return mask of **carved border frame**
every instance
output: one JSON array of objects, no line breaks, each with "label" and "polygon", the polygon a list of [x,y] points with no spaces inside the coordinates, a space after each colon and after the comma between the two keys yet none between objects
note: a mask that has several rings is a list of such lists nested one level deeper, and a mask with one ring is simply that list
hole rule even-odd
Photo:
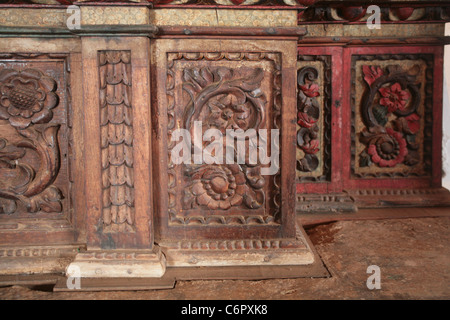
[{"label": "carved border frame", "polygon": [[[8,231],[12,231],[22,229],[29,229],[34,231],[53,232],[57,232],[73,230],[75,226],[74,206],[75,202],[74,198],[74,165],[73,161],[74,139],[72,131],[73,125],[73,110],[72,103],[71,72],[70,53],[63,52],[59,53],[27,53],[17,52],[15,53],[0,53],[0,58],[5,60],[10,59],[35,60],[62,60],[64,64],[64,71],[63,80],[65,85],[66,103],[64,107],[66,115],[67,141],[59,141],[67,144],[67,154],[60,156],[67,158],[67,169],[68,183],[67,190],[68,194],[64,196],[63,200],[67,206],[57,219],[53,218],[48,218],[39,219],[39,217],[21,217],[16,219],[13,217],[7,217],[8,222],[1,226],[1,230]],[[9,238],[3,235],[3,237],[7,242]]]}]

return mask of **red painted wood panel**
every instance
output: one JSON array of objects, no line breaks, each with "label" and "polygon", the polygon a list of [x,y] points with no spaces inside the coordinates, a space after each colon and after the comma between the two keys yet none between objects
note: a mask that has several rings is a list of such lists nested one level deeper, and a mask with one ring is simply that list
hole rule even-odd
[{"label": "red painted wood panel", "polygon": [[[401,47],[373,46],[368,47],[352,47],[344,49],[343,60],[343,104],[342,123],[344,124],[342,136],[342,181],[344,189],[387,188],[417,188],[440,187],[441,183],[442,165],[441,155],[442,127],[442,79],[443,51],[442,47],[434,46],[405,46]],[[381,178],[365,179],[356,179],[351,177],[351,136],[352,132],[351,125],[352,120],[351,105],[351,71],[352,67],[351,62],[352,55],[375,55],[380,54],[434,54],[433,98],[432,165],[432,177],[402,178],[380,179]]]}]

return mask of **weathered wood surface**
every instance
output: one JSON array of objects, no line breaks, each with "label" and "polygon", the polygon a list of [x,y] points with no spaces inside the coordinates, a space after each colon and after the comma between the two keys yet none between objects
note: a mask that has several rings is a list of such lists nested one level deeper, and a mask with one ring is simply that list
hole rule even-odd
[{"label": "weathered wood surface", "polygon": [[[205,11],[202,17],[181,7],[164,16],[170,2],[155,10],[143,2],[122,6],[81,6],[83,29],[66,30],[66,13],[57,4],[44,11],[18,7],[12,1],[0,10],[0,149],[0,245],[5,253],[0,259],[8,272],[33,272],[58,271],[71,260],[87,267],[84,277],[121,276],[161,277],[168,261],[170,267],[184,267],[195,263],[206,266],[264,265],[269,249],[273,265],[309,265],[317,262],[306,240],[296,234],[295,213],[353,211],[359,208],[401,206],[450,206],[449,192],[441,188],[442,92],[443,44],[449,41],[443,34],[443,23],[449,19],[449,8],[418,2],[414,9],[381,4],[382,30],[369,31],[364,21],[371,14],[361,5],[304,8],[315,1],[290,2],[295,10],[258,10],[268,4],[266,0],[247,10]],[[194,133],[196,120],[204,122],[201,133],[213,127],[223,135],[227,129],[255,129],[280,129],[279,170],[270,175],[261,174],[266,165],[245,159],[242,163],[202,164],[175,164],[170,154],[175,145],[171,138],[177,128]],[[278,12],[274,20],[260,18]],[[136,259],[136,251],[150,254]],[[44,261],[40,269],[32,265],[37,261]],[[237,24],[230,22],[229,17],[239,17]],[[267,148],[273,150],[276,145],[269,140]],[[283,1],[269,3],[286,7]],[[26,255],[33,249],[37,256]]]}]

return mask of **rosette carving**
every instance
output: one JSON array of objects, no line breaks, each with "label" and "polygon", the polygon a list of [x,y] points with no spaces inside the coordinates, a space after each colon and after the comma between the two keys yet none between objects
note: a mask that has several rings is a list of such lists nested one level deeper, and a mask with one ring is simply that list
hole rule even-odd
[{"label": "rosette carving", "polygon": [[58,97],[55,92],[56,88],[56,82],[50,77],[43,75],[41,71],[33,69],[28,69],[21,71],[17,71],[13,69],[5,69],[0,72],[0,119],[9,120],[10,124],[19,129],[24,129],[28,127],[32,124],[40,124],[49,122],[53,116],[52,109],[56,107],[59,101]]},{"label": "rosette carving", "polygon": [[198,168],[187,168],[187,175],[192,181],[185,194],[184,203],[187,208],[206,207],[212,210],[220,209],[227,210],[234,206],[239,206],[243,204],[248,208],[253,209],[260,208],[264,202],[264,192],[261,190],[265,182],[262,176],[255,180],[250,179],[251,172],[244,172],[238,164],[233,164],[224,166],[201,166]]},{"label": "rosette carving", "polygon": [[266,102],[266,98],[260,89],[261,81],[264,75],[263,70],[259,68],[246,70],[244,75],[230,68],[221,67],[211,70],[207,68],[200,68],[186,69],[184,72],[184,78],[183,89],[188,92],[191,98],[191,102],[187,105],[185,116],[185,128],[191,129],[193,125],[193,121],[202,121],[208,128],[213,127],[218,129],[225,133],[227,129],[258,129],[264,118],[264,106]]}]

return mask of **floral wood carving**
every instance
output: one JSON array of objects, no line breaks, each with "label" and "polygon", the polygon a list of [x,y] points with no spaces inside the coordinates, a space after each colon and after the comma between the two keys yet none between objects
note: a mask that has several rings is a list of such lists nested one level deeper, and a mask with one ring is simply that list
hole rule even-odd
[{"label": "floral wood carving", "polygon": [[[225,134],[228,129],[256,130],[270,127],[279,129],[281,82],[279,68],[280,58],[278,54],[266,53],[168,53],[168,63],[166,92],[168,99],[168,141],[175,127],[187,129],[193,137],[194,123],[198,121],[202,123],[201,134],[210,129],[215,129],[223,133],[223,154],[226,154]],[[244,163],[224,164],[188,164],[174,165],[171,160],[171,151],[174,144],[168,143],[169,159],[168,173],[169,177],[168,196],[169,217],[172,224],[188,224],[192,223],[245,224],[254,223],[261,224],[274,223],[279,209],[279,190],[278,186],[279,173],[268,178],[261,175],[261,167],[260,163],[250,164],[246,157]],[[268,103],[264,89],[268,84],[273,88],[271,118],[267,119],[267,107]],[[245,67],[246,61],[257,62],[261,61],[266,65],[271,64],[273,69],[272,74],[259,67]],[[178,67],[189,61],[204,62],[197,67],[189,63],[187,68]],[[184,94],[177,97],[175,81],[179,83]],[[268,205],[266,195],[269,184],[273,193]],[[204,141],[201,147],[206,148],[213,145],[214,141]],[[226,61],[231,67],[222,65],[214,66],[215,61]],[[181,178],[183,187],[179,189],[174,182]],[[273,214],[264,214],[267,208],[273,206]],[[273,77],[271,81],[265,79],[266,73]],[[195,145],[192,143],[192,154],[195,154]],[[243,62],[235,68],[236,62]],[[180,205],[176,200],[179,196]],[[183,109],[177,105],[184,105]]]},{"label": "floral wood carving", "polygon": [[[366,88],[361,99],[360,117],[364,126],[359,133],[359,140],[364,146],[358,157],[358,168],[376,168],[377,172],[385,174],[406,176],[411,175],[416,175],[424,170],[413,169],[424,165],[426,171],[428,161],[423,150],[427,148],[425,131],[429,132],[431,124],[426,121],[424,115],[429,114],[432,108],[431,99],[423,96],[432,92],[428,79],[429,72],[423,72],[424,65],[418,60],[417,65],[413,62],[406,64],[385,64],[379,63],[361,65],[362,73]],[[385,172],[381,170],[392,170]]]},{"label": "floral wood carving", "polygon": [[298,60],[299,67],[297,75],[297,86],[298,90],[297,103],[297,146],[299,150],[297,152],[297,176],[300,181],[323,181],[329,179],[331,151],[330,149],[331,131],[331,114],[330,110],[331,102],[331,61],[330,56],[309,56],[299,55]]},{"label": "floral wood carving", "polygon": [[[204,131],[211,128],[219,129],[225,135],[227,129],[242,130],[254,129],[258,130],[264,118],[266,99],[260,89],[261,81],[264,75],[263,70],[258,68],[248,71],[220,67],[216,69],[205,68],[201,69],[185,69],[183,88],[189,93],[191,100],[187,107],[184,116],[185,128],[193,132],[193,120],[202,121]],[[249,166],[247,160],[245,164],[238,164],[203,166],[196,168],[188,165],[185,172],[188,181],[193,181],[186,190],[184,202],[190,208],[197,206],[202,206],[213,210],[218,209],[227,210],[234,206],[244,205],[250,209],[260,208],[264,203],[264,193],[261,189],[265,183],[265,179],[260,173],[260,168],[256,165]],[[205,142],[203,148],[212,143]]]},{"label": "floral wood carving", "polygon": [[[56,124],[48,124],[53,118],[52,109],[58,105],[59,99],[55,92],[57,85],[55,80],[45,75],[40,71],[35,69],[27,69],[20,71],[13,69],[3,69],[0,73],[0,120],[8,120],[10,124],[23,139],[13,143],[9,142],[6,138],[0,137],[0,197],[0,213],[12,214],[16,212],[18,202],[24,205],[28,212],[37,212],[41,210],[45,212],[62,212],[61,200],[63,197],[61,192],[56,186],[52,185],[58,175],[60,167],[60,150],[57,136],[60,125]],[[40,162],[39,166],[29,164],[25,161],[27,152],[36,153]]]},{"label": "floral wood carving", "polygon": [[265,180],[260,174],[255,177],[250,177],[251,171],[247,168],[243,169],[237,164],[224,166],[210,165],[197,168],[187,168],[187,175],[192,181],[185,193],[184,203],[186,208],[194,208],[202,206],[212,210],[222,209],[227,210],[234,206],[239,206],[244,204],[247,208],[253,209],[260,208],[264,203],[264,192],[260,189],[264,186]]},{"label": "floral wood carving", "polygon": [[100,51],[99,55],[100,101],[102,172],[103,204],[103,232],[134,232],[134,200],[133,155],[133,136],[131,90],[131,51]]},{"label": "floral wood carving", "polygon": [[[369,166],[373,163],[381,167],[393,167],[404,162],[409,165],[413,165],[419,163],[419,156],[416,151],[417,148],[414,143],[407,143],[405,135],[410,135],[409,141],[415,141],[415,134],[420,128],[419,117],[416,112],[420,99],[420,94],[415,81],[415,77],[406,73],[399,66],[389,66],[384,72],[379,66],[370,66],[364,65],[363,70],[365,80],[369,87],[367,98],[363,99],[362,116],[368,128],[361,132],[361,141],[367,145],[367,152],[361,156],[360,164]],[[398,131],[391,127],[385,127],[388,121],[388,114],[393,114],[398,117],[393,123]],[[379,100],[374,105],[373,100]]]},{"label": "floral wood carving", "polygon": [[301,128],[297,133],[297,144],[305,152],[305,158],[297,160],[297,169],[306,172],[310,172],[314,170],[318,167],[319,161],[315,154],[319,151],[320,142],[318,133],[319,129],[317,122],[320,116],[320,106],[315,98],[320,95],[319,91],[319,87],[315,82],[318,76],[318,72],[315,68],[309,67],[303,67],[298,74],[298,85],[299,89],[297,110],[298,112],[298,117],[297,122]]},{"label": "floral wood carving", "polygon": [[[260,124],[263,120],[264,114],[264,106],[266,102],[265,96],[259,89],[264,74],[262,69],[250,70],[246,75],[242,76],[236,70],[224,67],[213,70],[207,67],[200,69],[196,68],[184,70],[184,78],[183,89],[187,91],[191,97],[191,101],[187,107],[185,117],[185,128],[192,129],[192,119],[201,120],[205,120],[206,127],[214,127],[221,130],[224,134],[226,129],[258,129]],[[205,107],[209,107],[209,111],[206,119],[200,119],[200,115]]]},{"label": "floral wood carving", "polygon": [[51,78],[43,75],[41,71],[32,69],[28,69],[21,71],[17,71],[13,69],[4,69],[0,74],[0,81],[1,85],[0,90],[0,119],[9,120],[10,124],[19,129],[24,129],[30,126],[30,124],[40,124],[49,122],[53,116],[52,110],[58,103],[58,97],[55,92],[56,88],[56,82]]}]

